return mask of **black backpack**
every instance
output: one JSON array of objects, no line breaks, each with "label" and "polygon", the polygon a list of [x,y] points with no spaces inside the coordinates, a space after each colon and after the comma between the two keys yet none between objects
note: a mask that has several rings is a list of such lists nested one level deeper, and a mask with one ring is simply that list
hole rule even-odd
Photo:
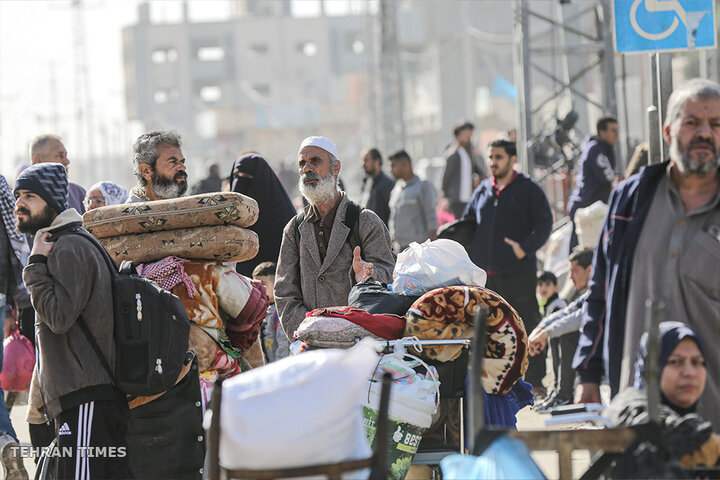
[{"label": "black backpack", "polygon": [[161,288],[154,282],[137,274],[132,262],[124,261],[119,268],[104,247],[77,222],[64,228],[52,232],[54,236],[72,233],[88,240],[100,251],[111,272],[114,330],[114,339],[116,350],[114,372],[81,315],[78,319],[78,324],[104,367],[121,391],[131,396],[149,396],[166,392],[174,386],[186,362],[189,342],[190,323],[184,307],[180,299],[168,291]]}]

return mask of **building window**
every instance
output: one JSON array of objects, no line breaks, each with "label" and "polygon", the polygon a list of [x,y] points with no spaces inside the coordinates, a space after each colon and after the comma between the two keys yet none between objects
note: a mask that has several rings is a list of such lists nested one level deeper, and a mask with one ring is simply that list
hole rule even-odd
[{"label": "building window", "polygon": [[267,54],[269,49],[267,44],[252,44],[250,47],[251,52],[256,55],[263,55]]},{"label": "building window", "polygon": [[318,50],[317,45],[313,42],[301,42],[297,44],[297,51],[308,57],[313,57],[317,54]]},{"label": "building window", "polygon": [[220,100],[222,95],[221,87],[214,85],[210,85],[199,88],[199,95],[202,100],[207,103],[212,103],[216,102]]},{"label": "building window", "polygon": [[253,85],[253,89],[260,95],[264,96],[265,97],[269,97],[271,93],[270,85],[268,84],[255,84],[257,85]]},{"label": "building window", "polygon": [[151,61],[155,64],[173,63],[173,62],[177,61],[178,56],[177,51],[173,48],[166,49],[157,49],[152,52],[151,57]]},{"label": "building window", "polygon": [[357,40],[354,40],[351,46],[352,51],[356,54],[362,54],[364,51],[365,46],[363,41],[359,39],[355,39]]},{"label": "building window", "polygon": [[160,89],[162,90],[157,90],[153,95],[153,101],[157,104],[164,104],[168,103],[169,97],[168,90],[164,90]]},{"label": "building window", "polygon": [[219,61],[223,59],[225,55],[224,48],[217,46],[212,47],[202,47],[197,49],[197,59],[201,61],[206,62]]}]

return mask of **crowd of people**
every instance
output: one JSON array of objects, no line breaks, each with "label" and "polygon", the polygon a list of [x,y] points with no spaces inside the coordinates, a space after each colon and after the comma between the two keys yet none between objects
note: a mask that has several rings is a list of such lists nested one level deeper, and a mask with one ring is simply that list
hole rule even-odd
[{"label": "crowd of people", "polygon": [[[474,124],[463,121],[453,129],[454,140],[447,150],[441,192],[414,173],[412,157],[404,149],[387,155],[390,175],[383,170],[383,156],[377,148],[367,148],[359,160],[365,173],[360,199],[351,199],[338,184],[342,163],[336,144],[324,136],[310,136],[299,145],[297,156],[298,187],[307,205],[298,212],[275,172],[259,152],[241,153],[225,182],[217,165],[211,166],[208,177],[192,186],[192,194],[226,189],[255,198],[259,207],[258,220],[250,227],[259,237],[258,255],[235,266],[237,272],[263,284],[270,303],[259,335],[265,364],[289,356],[294,332],[310,310],[345,304],[352,286],[368,278],[391,284],[396,256],[414,242],[437,239],[439,225],[452,220],[472,223],[472,239],[464,244],[472,261],[487,272],[487,287],[501,295],[519,313],[528,334],[530,364],[524,379],[532,385],[536,409],[544,411],[573,402],[601,402],[599,385],[609,383],[612,397],[643,392],[643,365],[646,300],[661,301],[661,386],[665,417],[686,426],[694,441],[669,454],[684,466],[717,462],[719,442],[712,432],[720,428],[720,412],[713,406],[720,391],[720,357],[702,346],[713,345],[720,335],[720,85],[698,78],[677,89],[670,98],[662,133],[671,154],[664,164],[648,165],[622,181],[616,170],[614,147],[619,134],[615,117],[602,117],[582,148],[577,185],[567,208],[572,228],[568,265],[570,293],[561,299],[558,275],[538,268],[537,253],[550,237],[555,223],[548,199],[537,182],[516,168],[518,144],[505,138],[490,142],[485,159],[471,142]],[[110,205],[178,198],[187,193],[190,180],[179,134],[171,131],[154,131],[140,135],[133,147],[132,168],[138,182],[129,190],[108,180],[85,188],[68,181],[70,160],[61,138],[45,134],[31,141],[30,164],[12,183],[0,176],[0,203],[4,228],[0,231],[0,313],[36,346],[38,361],[33,379],[27,418],[33,446],[44,447],[52,441],[75,450],[74,456],[58,458],[58,478],[202,478],[205,449],[197,361],[191,354],[175,386],[157,398],[130,405],[86,343],[88,332],[105,352],[113,352],[111,275],[101,255],[87,242],[59,232],[81,225],[83,212]],[[18,439],[5,408],[0,408],[0,451],[7,478],[27,478],[21,456],[14,454]],[[599,201],[609,207],[600,238],[580,245],[575,230],[577,211]],[[627,402],[613,414],[617,424],[631,424],[643,415],[642,410]],[[78,448],[117,446],[130,455],[79,457]],[[548,350],[552,358],[553,382],[546,371]]]}]

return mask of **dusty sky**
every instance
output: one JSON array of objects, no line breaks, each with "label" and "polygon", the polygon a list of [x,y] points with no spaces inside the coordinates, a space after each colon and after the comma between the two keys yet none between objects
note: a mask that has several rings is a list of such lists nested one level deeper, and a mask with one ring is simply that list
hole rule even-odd
[{"label": "dusty sky", "polygon": [[[13,179],[16,164],[26,161],[28,144],[36,134],[51,132],[63,136],[70,158],[96,157],[108,154],[126,155],[141,126],[126,120],[124,103],[121,38],[122,28],[137,22],[137,6],[142,0],[84,0],[85,44],[89,85],[93,141],[78,133],[80,102],[76,101],[75,82],[81,78],[75,68],[74,37],[76,17],[70,0],[0,0],[0,172]],[[190,0],[188,4],[190,20],[213,20],[227,17],[231,11],[231,2],[224,0]],[[180,20],[181,0],[155,0],[150,3],[152,21],[173,22]],[[293,0],[293,13],[297,15],[317,15],[318,0]],[[354,2],[364,0],[332,0],[326,7],[329,14],[342,14]]]}]

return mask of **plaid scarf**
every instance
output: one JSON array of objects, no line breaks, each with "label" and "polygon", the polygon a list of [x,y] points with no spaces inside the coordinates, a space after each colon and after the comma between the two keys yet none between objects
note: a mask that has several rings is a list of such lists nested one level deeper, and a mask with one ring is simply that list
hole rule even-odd
[{"label": "plaid scarf", "polygon": [[9,239],[13,240],[21,241],[25,239],[16,229],[14,214],[14,206],[15,208],[14,196],[7,181],[3,175],[0,175],[0,210],[2,215],[2,219]]},{"label": "plaid scarf", "polygon": [[185,271],[182,264],[187,261],[174,256],[169,256],[157,262],[148,264],[141,264],[136,267],[136,270],[139,275],[154,281],[162,288],[169,291],[175,286],[181,283],[184,285],[190,298],[194,298],[195,294],[195,287],[190,278]]}]

